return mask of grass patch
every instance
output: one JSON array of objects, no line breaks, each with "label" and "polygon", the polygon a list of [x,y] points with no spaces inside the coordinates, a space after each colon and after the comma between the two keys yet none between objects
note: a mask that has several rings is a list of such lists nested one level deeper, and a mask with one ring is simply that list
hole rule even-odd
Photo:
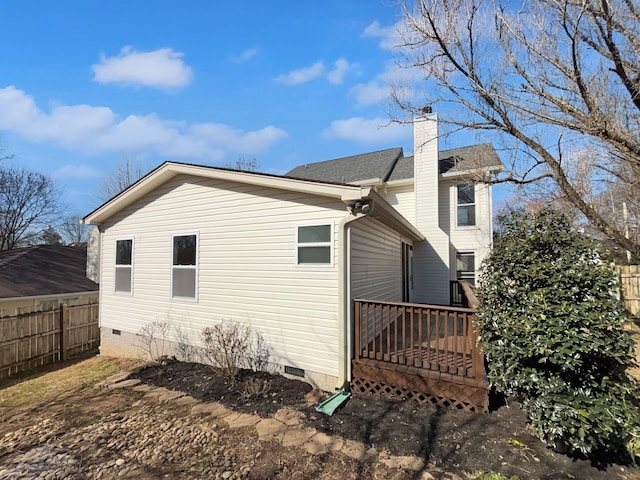
[{"label": "grass patch", "polygon": [[127,359],[104,357],[94,357],[72,364],[59,364],[60,368],[51,371],[50,367],[45,370],[46,374],[39,371],[19,376],[15,379],[8,379],[0,389],[0,414],[6,415],[22,409],[35,407],[51,401],[60,399],[88,388],[92,388],[98,382],[122,370],[133,366],[138,362]]}]

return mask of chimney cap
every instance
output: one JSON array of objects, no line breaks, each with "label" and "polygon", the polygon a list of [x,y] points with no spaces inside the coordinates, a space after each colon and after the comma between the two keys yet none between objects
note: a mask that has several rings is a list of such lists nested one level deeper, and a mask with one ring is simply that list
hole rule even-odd
[{"label": "chimney cap", "polygon": [[427,105],[423,107],[422,108],[422,113],[425,114],[431,114],[433,113],[431,105]]}]

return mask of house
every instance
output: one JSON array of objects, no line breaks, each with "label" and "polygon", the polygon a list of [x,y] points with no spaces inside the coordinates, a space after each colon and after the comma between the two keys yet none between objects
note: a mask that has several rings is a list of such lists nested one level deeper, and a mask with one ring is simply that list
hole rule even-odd
[{"label": "house", "polygon": [[[474,285],[481,262],[490,251],[493,236],[491,184],[476,181],[501,170],[502,164],[491,144],[484,144],[441,151],[437,149],[436,121],[415,122],[414,137],[415,155],[405,157],[401,148],[397,148],[299,166],[288,172],[287,176],[318,181],[331,181],[371,187],[420,231],[428,239],[409,248],[415,267],[413,286],[403,294],[403,300],[431,304],[456,304],[459,293],[448,288],[458,280],[465,280]],[[449,278],[451,284],[442,281]]]},{"label": "house", "polygon": [[261,333],[271,348],[274,368],[303,377],[312,384],[331,391],[349,381],[353,346],[352,299],[361,298],[450,304],[449,281],[461,276],[471,278],[491,243],[491,186],[471,181],[500,168],[499,158],[489,145],[454,150],[438,156],[436,117],[416,120],[414,157],[404,157],[401,148],[302,166],[283,176],[237,171],[168,161],[86,216],[83,222],[97,226],[100,232],[100,298],[101,354],[138,356],[138,331],[157,320],[173,325],[167,337],[174,345],[181,340],[199,346],[202,328],[225,318],[248,324]]},{"label": "house", "polygon": [[0,252],[0,316],[5,317],[37,310],[56,308],[64,303],[70,305],[80,305],[98,302],[98,285],[86,277],[87,246],[82,244],[73,246],[49,245],[39,245],[4,251]]}]

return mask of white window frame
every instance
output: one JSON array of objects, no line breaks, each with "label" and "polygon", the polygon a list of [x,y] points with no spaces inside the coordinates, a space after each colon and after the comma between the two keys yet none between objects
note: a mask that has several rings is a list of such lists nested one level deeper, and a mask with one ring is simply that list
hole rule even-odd
[{"label": "white window frame", "polygon": [[458,275],[459,269],[458,271],[457,265],[458,257],[464,255],[469,256],[473,256],[474,261],[473,282],[469,282],[475,286],[477,281],[477,268],[476,263],[477,255],[475,251],[468,250],[456,251],[455,266],[456,264],[455,272],[456,280],[469,280],[469,277],[459,277]]},{"label": "white window frame", "polygon": [[[114,272],[113,281],[113,289],[114,293],[121,295],[133,295],[134,287],[134,280],[133,276],[134,266],[134,259],[135,241],[133,237],[128,237],[124,238],[116,238],[115,241]],[[117,264],[117,254],[118,242],[123,241],[131,241],[131,264]],[[130,270],[130,285],[131,287],[129,291],[119,290],[116,289],[116,273],[118,269],[124,269],[127,268]]]},{"label": "white window frame", "polygon": [[[170,248],[170,289],[169,294],[172,301],[198,302],[199,286],[199,255],[200,247],[199,232],[190,232],[188,233],[180,233],[172,234]],[[177,237],[182,237],[184,236],[195,236],[196,240],[195,265],[194,266],[188,265],[173,265],[174,239]],[[194,297],[174,296],[173,294],[174,270],[194,270],[195,280]]]},{"label": "white window frame", "polygon": [[[298,224],[295,228],[295,236],[296,240],[295,249],[295,263],[296,267],[305,268],[329,268],[334,266],[334,240],[335,224],[332,222],[317,222],[313,223]],[[299,263],[299,248],[310,247],[329,247],[329,263]],[[330,230],[330,238],[328,242],[299,243],[299,234],[300,228],[311,227],[319,227],[321,226],[328,226]]]},{"label": "white window frame", "polygon": [[[455,221],[457,228],[463,228],[461,229],[471,228],[477,228],[478,221],[477,216],[477,194],[476,183],[468,184],[463,183],[459,183],[455,185]],[[474,223],[471,225],[459,225],[459,207],[465,207],[467,208],[473,206],[474,216]],[[469,187],[473,187],[474,203],[465,203],[463,204],[459,203],[459,188]]]}]

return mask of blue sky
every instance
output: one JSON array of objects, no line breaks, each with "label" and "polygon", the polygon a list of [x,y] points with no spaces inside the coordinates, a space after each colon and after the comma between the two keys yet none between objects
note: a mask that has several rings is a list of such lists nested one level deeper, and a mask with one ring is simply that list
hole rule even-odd
[{"label": "blue sky", "polygon": [[[254,1],[177,1],[65,0],[58,2],[25,0],[0,3],[0,42],[3,46],[0,60],[0,136],[5,152],[17,155],[12,162],[51,175],[63,190],[63,200],[70,206],[69,213],[84,215],[98,204],[95,190],[100,179],[126,157],[142,161],[150,170],[166,159],[218,166],[242,157],[258,159],[261,171],[282,174],[297,165],[397,146],[412,152],[412,127],[388,123],[388,85],[394,74],[393,32],[401,12],[392,0]],[[475,143],[477,138],[456,137],[440,148]]]}]

